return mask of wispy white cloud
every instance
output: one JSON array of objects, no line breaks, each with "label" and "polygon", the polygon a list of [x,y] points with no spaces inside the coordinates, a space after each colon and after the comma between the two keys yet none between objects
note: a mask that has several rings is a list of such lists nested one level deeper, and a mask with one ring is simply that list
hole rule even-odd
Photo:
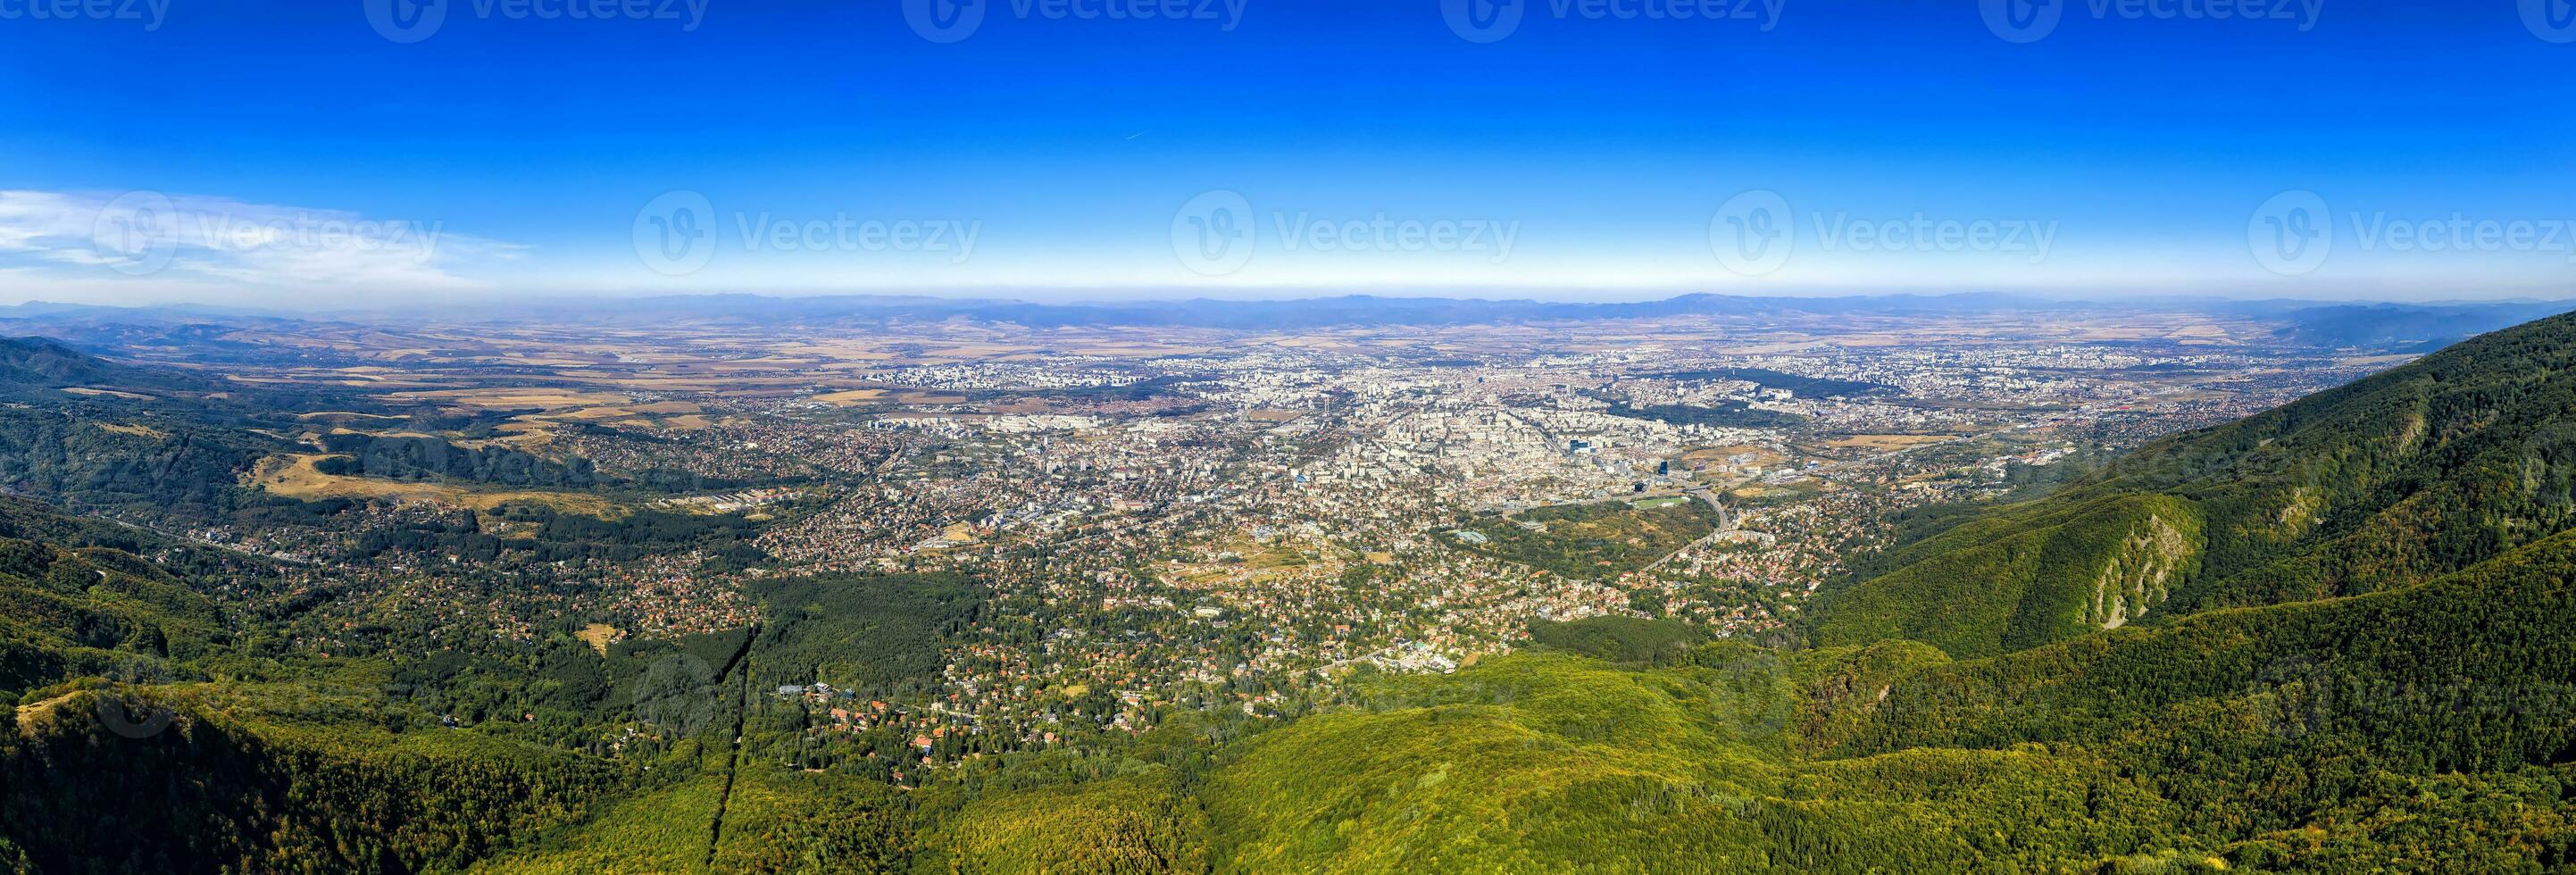
[{"label": "wispy white cloud", "polygon": [[0,274],[20,297],[79,295],[81,300],[150,300],[309,301],[324,298],[488,291],[489,284],[473,278],[476,268],[520,260],[528,247],[447,231],[441,222],[372,218],[348,211],[248,203],[225,198],[142,192],[111,194],[0,189]]}]

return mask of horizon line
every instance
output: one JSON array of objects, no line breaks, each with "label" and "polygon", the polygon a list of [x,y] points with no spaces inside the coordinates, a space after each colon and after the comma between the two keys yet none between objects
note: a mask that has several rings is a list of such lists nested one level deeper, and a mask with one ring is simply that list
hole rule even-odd
[{"label": "horizon line", "polygon": [[1220,303],[1288,304],[1359,300],[1502,305],[1613,306],[1670,303],[1687,299],[1848,301],[1874,299],[1942,300],[1982,297],[2093,305],[2221,303],[2258,304],[2459,306],[2576,303],[2576,288],[2556,296],[2530,293],[2491,297],[2410,297],[2364,292],[2328,296],[2244,295],[2205,291],[2150,291],[2146,288],[2107,288],[2083,290],[1994,288],[1970,289],[1784,288],[1762,292],[1660,290],[1652,296],[1586,297],[1546,296],[1546,291],[1573,291],[1565,287],[1423,287],[1367,289],[1304,286],[1181,288],[1188,296],[1055,297],[1067,292],[1144,291],[1136,287],[1103,284],[904,290],[885,289],[726,291],[572,291],[460,295],[436,302],[381,302],[352,306],[305,302],[250,304],[184,299],[138,304],[96,303],[28,297],[0,309],[54,308],[123,311],[186,310],[312,315],[399,312],[497,305],[535,305],[589,301],[630,302],[735,299],[779,301],[857,299],[897,303],[939,303],[1094,308]]}]

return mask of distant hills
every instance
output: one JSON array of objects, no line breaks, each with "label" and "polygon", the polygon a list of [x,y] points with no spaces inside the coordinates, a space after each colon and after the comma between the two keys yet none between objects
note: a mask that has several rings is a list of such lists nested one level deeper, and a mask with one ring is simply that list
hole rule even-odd
[{"label": "distant hills", "polygon": [[39,499],[80,510],[119,512],[127,519],[154,519],[173,524],[200,524],[229,514],[251,498],[238,483],[259,458],[299,446],[289,438],[310,428],[296,414],[318,408],[352,411],[382,411],[382,402],[338,387],[277,387],[229,381],[184,368],[118,363],[44,337],[0,338],[0,405],[0,493]]},{"label": "distant hills", "polygon": [[33,388],[100,387],[137,389],[174,387],[203,388],[204,381],[174,371],[117,365],[76,350],[58,341],[41,337],[0,338],[0,386]]},{"label": "distant hills", "polygon": [[1166,327],[1248,331],[1565,322],[1703,315],[1766,317],[2058,312],[2095,315],[2144,310],[2184,311],[2280,321],[2284,339],[2311,346],[2420,349],[2576,307],[2576,301],[2451,304],[2360,304],[2177,297],[2080,301],[2000,293],[1911,294],[1830,297],[1744,296],[1699,293],[1641,302],[1573,302],[1353,295],[1286,300],[1172,300],[1075,303],[1044,303],[993,298],[862,295],[788,297],[736,294],[601,298],[564,297],[363,311],[293,312],[186,306],[128,308],[36,303],[0,308],[0,328],[130,346],[186,344],[221,346],[224,326],[288,327],[300,323],[381,324],[426,316],[465,324],[537,323],[572,326],[655,325],[678,319],[751,326],[850,325],[959,321],[1047,329],[1074,327]]},{"label": "distant hills", "polygon": [[2329,347],[2378,347],[2404,350],[2437,348],[2457,340],[2570,310],[2568,303],[2547,302],[2543,303],[2502,303],[2457,306],[2433,305],[2352,304],[2300,308],[2289,313],[2290,325],[2282,330],[2284,338],[2306,345]]},{"label": "distant hills", "polygon": [[664,318],[674,315],[749,320],[968,320],[1020,325],[1033,328],[1131,326],[1185,327],[1248,330],[1288,330],[1346,326],[1436,325],[1644,318],[1696,314],[1874,313],[1977,312],[1998,309],[2065,309],[2080,305],[2018,296],[1967,294],[1959,295],[1792,298],[1690,294],[1652,302],[1592,303],[1356,295],[1288,300],[1185,300],[1084,303],[1039,303],[1005,300],[858,296],[768,297],[749,295],[680,296],[631,299],[606,308],[597,301],[541,301],[497,308],[479,308],[475,318],[493,320],[532,318],[575,322]]}]

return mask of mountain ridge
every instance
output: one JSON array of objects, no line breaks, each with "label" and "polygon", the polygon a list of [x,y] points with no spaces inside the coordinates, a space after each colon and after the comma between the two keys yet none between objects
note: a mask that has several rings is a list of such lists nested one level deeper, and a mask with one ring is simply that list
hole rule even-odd
[{"label": "mountain ridge", "polygon": [[1897,636],[1932,641],[1957,656],[1989,656],[2082,633],[2081,625],[2058,624],[2052,632],[1972,645],[1954,638],[1966,630],[1997,631],[1985,620],[1928,614],[1987,604],[1975,617],[1993,617],[2002,602],[2018,602],[2027,586],[1993,590],[1991,582],[2030,579],[2060,595],[2013,611],[2059,614],[2105,566],[2103,558],[2009,572],[2015,562],[2031,562],[2017,547],[2044,531],[2072,531],[2075,548],[2102,555],[2134,528],[2099,509],[2120,502],[2161,501],[2172,524],[2193,517],[2191,569],[2178,568],[2148,622],[2211,607],[2296,601],[2407,585],[2467,567],[2576,524],[2576,485],[2567,480],[2576,453],[2576,318],[2561,315],[2474,338],[2404,366],[2239,421],[2158,440],[2046,498],[1986,513],[1880,559],[1892,569],[1830,593],[1813,620],[1820,645],[1851,645]]},{"label": "mountain ridge", "polygon": [[2388,348],[2421,351],[2466,337],[2576,307],[2576,300],[2427,304],[2312,300],[2142,297],[2102,300],[1991,292],[1770,296],[1695,292],[1642,301],[1552,301],[1539,299],[1351,294],[1319,297],[1041,302],[1008,298],[911,295],[772,296],[744,293],[611,297],[570,297],[352,310],[293,311],[177,305],[130,307],[35,304],[0,309],[0,325],[37,333],[63,333],[147,345],[171,331],[186,331],[190,343],[223,343],[218,326],[260,326],[275,330],[302,324],[349,325],[407,321],[427,316],[474,325],[538,320],[567,325],[649,324],[678,317],[758,325],[870,325],[958,320],[1039,330],[1110,327],[1161,327],[1243,331],[1538,323],[1699,315],[1792,316],[1966,314],[1997,312],[2111,312],[2144,307],[2283,321],[2280,337],[2322,347]]}]

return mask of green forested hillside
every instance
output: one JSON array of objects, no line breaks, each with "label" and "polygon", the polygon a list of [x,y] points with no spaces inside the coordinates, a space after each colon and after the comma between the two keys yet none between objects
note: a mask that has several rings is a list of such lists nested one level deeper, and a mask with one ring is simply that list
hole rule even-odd
[{"label": "green forested hillside", "polygon": [[1897,551],[1898,568],[1839,597],[1815,632],[1820,646],[1854,645],[1892,638],[1926,641],[1959,658],[1993,655],[2130,623],[2169,597],[2172,587],[2198,567],[2204,542],[2200,509],[2188,500],[2153,494],[2120,494],[2080,501],[2042,501],[1970,522]]},{"label": "green forested hillside", "polygon": [[[62,517],[26,502],[0,499],[0,604],[8,608],[0,613],[0,694],[13,695],[62,677],[113,674],[163,676],[163,661],[218,655],[232,642],[232,632],[213,601],[193,589],[196,577],[226,573],[227,557],[205,550],[182,548],[157,535],[110,524]],[[149,548],[164,555],[164,561],[147,561],[134,554]]]},{"label": "green forested hillside", "polygon": [[242,475],[262,456],[283,449],[286,442],[250,429],[254,426],[293,427],[292,413],[308,398],[299,392],[253,391],[193,372],[112,363],[45,338],[0,338],[0,431],[0,491],[50,501],[79,511],[116,513],[128,518],[194,522],[218,519],[255,502],[237,486]]},{"label": "green forested hillside", "polygon": [[[40,872],[399,871],[457,868],[509,845],[540,827],[575,817],[625,779],[617,766],[572,754],[468,734],[370,725],[377,712],[361,697],[309,687],[182,688],[77,690],[15,709],[15,731],[0,735],[0,829]],[[282,711],[301,715],[293,724],[272,716]]]},{"label": "green forested hillside", "polygon": [[321,450],[338,455],[327,456],[317,462],[316,469],[326,474],[376,477],[408,481],[453,481],[556,488],[587,488],[603,482],[588,460],[576,458],[562,463],[507,446],[462,447],[443,439],[425,436],[385,436],[353,433],[321,436]]},{"label": "green forested hillside", "polygon": [[[245,478],[265,456],[324,451],[315,468],[323,473],[400,481],[595,490],[638,485],[598,473],[589,460],[576,456],[543,456],[508,446],[467,444],[405,430],[450,425],[457,416],[430,406],[392,407],[375,395],[338,386],[235,382],[195,371],[114,363],[44,338],[0,338],[0,492],[48,501],[84,513],[105,513],[175,529],[230,522],[297,502],[242,488]],[[733,482],[656,470],[638,478],[653,485],[711,489]],[[353,432],[304,415],[309,411],[389,429],[388,435]]]},{"label": "green forested hillside", "polygon": [[637,793],[602,806],[596,817],[537,832],[524,846],[484,860],[476,870],[511,875],[616,872],[905,872],[915,850],[910,805],[898,791],[881,783],[851,776],[790,772],[749,765],[729,783],[720,769],[702,772],[669,786]]},{"label": "green forested hillside", "polygon": [[41,337],[0,338],[0,389],[22,391],[75,387],[80,388],[115,390],[138,394],[150,392],[202,392],[217,389],[217,381],[180,371],[119,365],[90,356],[57,341]]},{"label": "green forested hillside", "polygon": [[78,402],[66,409],[0,407],[0,487],[14,494],[46,497],[82,511],[128,512],[140,517],[198,519],[217,518],[244,503],[238,481],[259,457],[277,449],[278,442],[238,430],[202,428],[157,416],[133,404]]},{"label": "green forested hillside", "polygon": [[982,592],[967,581],[951,575],[833,576],[765,581],[757,589],[765,604],[756,680],[763,685],[824,682],[840,688],[881,696],[904,690],[921,692],[934,685],[940,670],[939,640],[950,627],[973,620]]},{"label": "green forested hillside", "polygon": [[1841,654],[1785,662],[1765,652],[1716,645],[1703,650],[1703,665],[1638,671],[1566,656],[1518,656],[1451,677],[1398,682],[1370,709],[1309,718],[1231,749],[1204,788],[1218,859],[1231,871],[1949,871],[1985,865],[2030,868],[2087,864],[2140,847],[2172,814],[2168,805],[2091,760],[2025,751],[1910,751],[1862,760],[1814,762],[1796,754],[1799,677]]},{"label": "green forested hillside", "polygon": [[38,872],[392,871],[455,868],[508,845],[536,827],[574,817],[592,800],[628,784],[627,767],[570,752],[438,728],[431,714],[389,703],[383,693],[383,666],[349,666],[335,675],[266,658],[245,638],[244,622],[198,590],[262,573],[265,561],[186,544],[148,531],[65,516],[41,506],[9,499],[0,503],[0,717],[0,838]]},{"label": "green forested hillside", "polygon": [[2209,612],[2160,628],[2100,634],[1994,659],[1936,667],[1891,684],[1866,729],[1839,743],[1837,752],[1859,754],[1933,746],[2006,750],[2024,744],[2081,744],[2169,797],[2190,802],[2188,824],[2203,835],[2298,830],[2359,796],[2440,776],[2466,782],[2546,775],[2555,781],[2576,757],[2576,531],[2418,587],[2320,602]]},{"label": "green forested hillside", "polygon": [[1510,516],[1477,516],[1464,528],[1447,536],[1460,547],[1575,578],[1610,577],[1648,565],[1716,529],[1719,513],[1701,501],[1665,499],[1645,502],[1611,501],[1535,508]]},{"label": "green forested hillside", "polygon": [[1819,643],[1848,644],[1899,636],[1925,641],[1963,658],[2006,652],[2129,623],[2151,623],[2216,607],[2276,604],[2372,592],[2421,582],[2472,565],[2576,524],[2576,318],[2558,316],[2466,341],[2403,367],[2241,421],[2160,440],[2048,498],[1984,514],[1881,559],[1885,573],[1854,584],[1823,603],[1814,626]]},{"label": "green forested hillside", "polygon": [[1165,772],[1040,786],[1034,789],[1001,792],[969,801],[948,817],[926,845],[932,862],[944,861],[953,872],[1029,872],[1048,871],[1122,873],[1207,872],[1206,817],[1195,801],[1176,789]]}]

